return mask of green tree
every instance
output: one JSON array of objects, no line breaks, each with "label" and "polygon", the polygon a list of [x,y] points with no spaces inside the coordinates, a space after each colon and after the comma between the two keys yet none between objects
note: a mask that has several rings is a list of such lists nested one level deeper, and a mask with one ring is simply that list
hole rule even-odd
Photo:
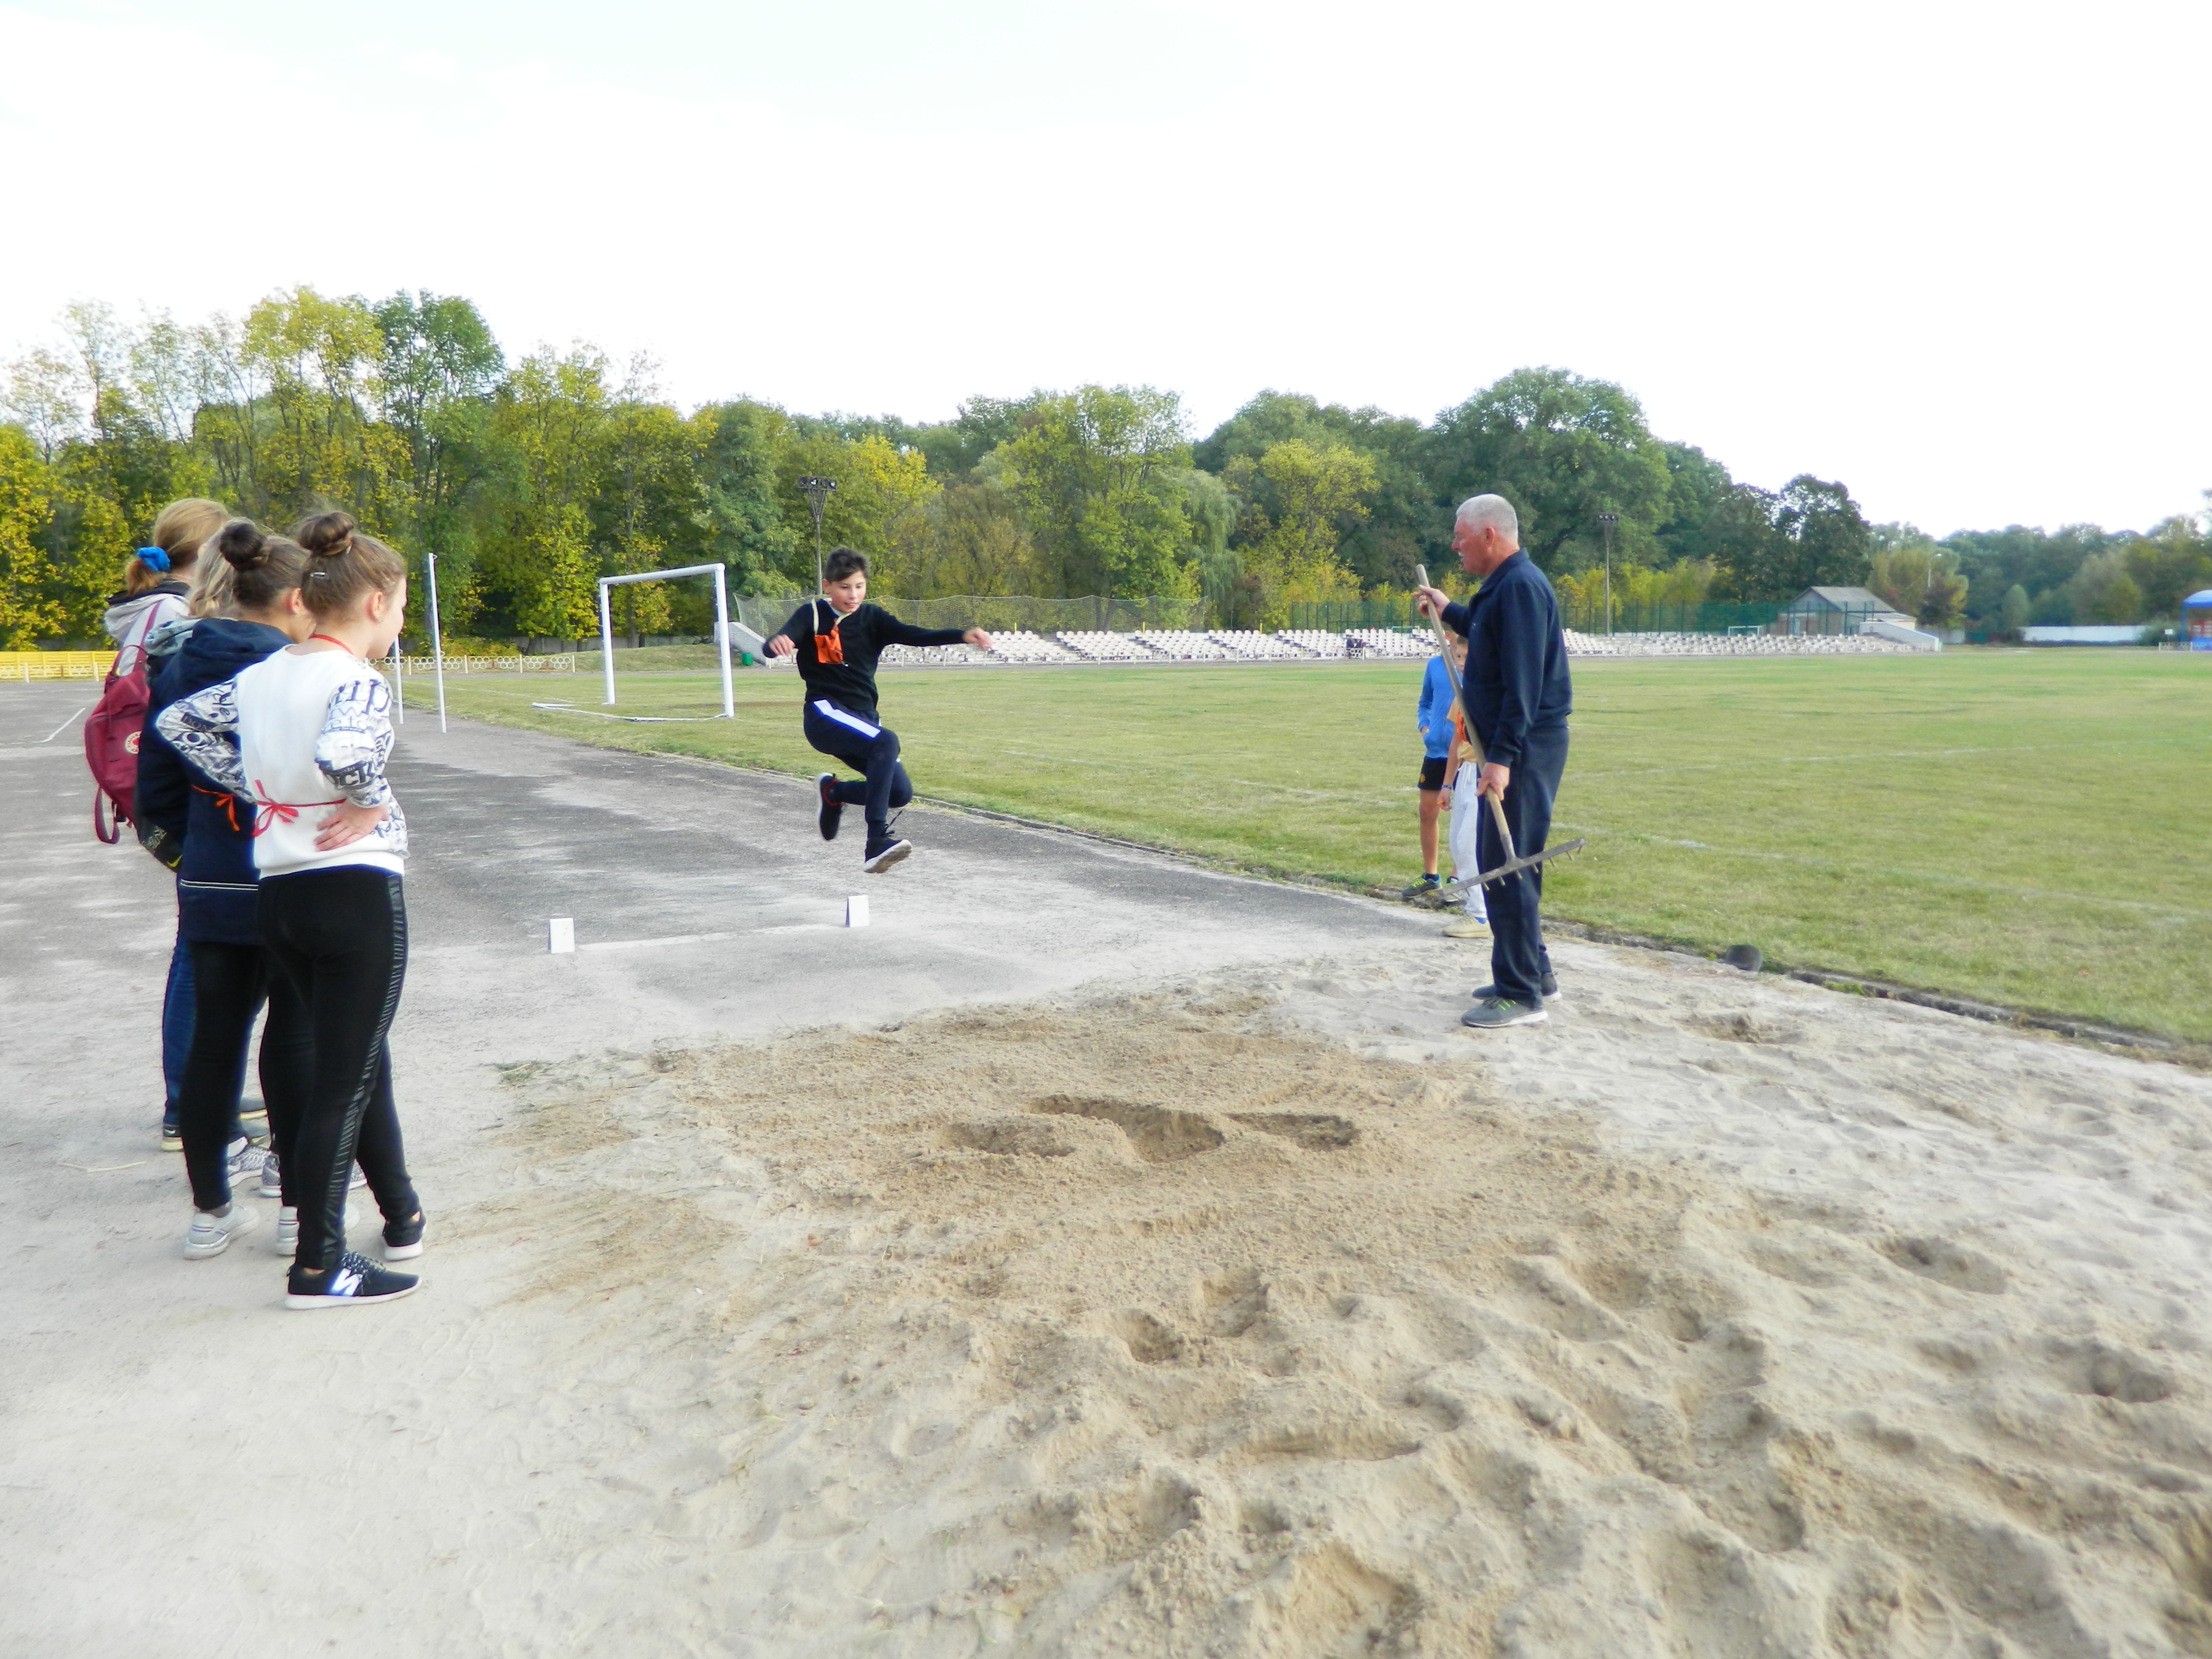
[{"label": "green tree", "polygon": [[384,334],[375,313],[360,299],[328,300],[305,286],[258,303],[246,315],[242,343],[243,356],[266,380],[266,427],[255,434],[254,487],[258,507],[270,517],[291,518],[342,506],[369,529],[392,536],[400,505],[394,485],[408,467],[407,444],[400,433],[375,417],[383,393]]},{"label": "green tree", "polygon": [[1866,586],[1900,611],[1932,628],[1948,629],[1959,625],[1968,589],[1968,580],[1959,573],[1957,556],[1910,525],[1891,524],[1874,527],[1871,532],[1872,553]]},{"label": "green tree", "polygon": [[798,568],[790,573],[801,587],[812,589],[814,544],[811,508],[796,480],[808,474],[832,478],[837,486],[825,502],[823,546],[848,545],[868,556],[884,593],[913,597],[927,583],[930,556],[928,505],[944,487],[929,474],[926,455],[920,448],[896,442],[878,431],[849,440],[818,424],[811,431],[794,430],[777,448],[776,461],[778,496],[793,533]]},{"label": "green tree", "polygon": [[1670,476],[1667,514],[1656,532],[1661,558],[1667,562],[1716,558],[1717,516],[1735,484],[1726,467],[1692,445],[1668,442],[1662,445]]},{"label": "green tree", "polygon": [[1650,434],[1640,404],[1620,386],[1549,368],[1519,369],[1439,416],[1427,442],[1428,476],[1451,501],[1480,493],[1498,493],[1511,501],[1519,514],[1522,544],[1547,573],[1567,573],[1588,564],[1602,542],[1595,514],[1607,510],[1620,515],[1615,551],[1634,556],[1654,545],[1670,500],[1670,477],[1665,447]]},{"label": "green tree", "polygon": [[1188,562],[1192,541],[1183,475],[1191,459],[1176,395],[1147,387],[1089,386],[1040,400],[1019,434],[998,450],[1033,535],[1045,555],[1057,593],[1196,597],[1196,582]]},{"label": "green tree", "polygon": [[1844,486],[1800,474],[1775,495],[1738,483],[1722,501],[1711,521],[1717,574],[1712,593],[1716,599],[1744,602],[1785,603],[1812,586],[1863,586],[1869,578],[1873,533]]},{"label": "green tree", "polygon": [[[710,521],[700,459],[701,440],[711,429],[687,420],[667,404],[650,400],[649,389],[634,384],[610,412],[591,515],[600,574],[629,574],[703,563]],[[690,631],[705,631],[710,622],[711,599],[702,588],[676,589],[660,582],[628,585],[611,591],[614,617],[635,644],[642,634],[665,632],[680,612]]]},{"label": "green tree", "polygon": [[925,578],[914,589],[914,597],[1029,593],[1040,585],[1037,550],[1014,499],[1000,477],[989,476],[951,484],[929,502],[931,563]]},{"label": "green tree", "polygon": [[1254,606],[1251,622],[1278,628],[1288,621],[1291,605],[1356,598],[1359,582],[1336,556],[1344,529],[1366,517],[1365,499],[1376,485],[1376,468],[1370,459],[1347,445],[1293,438],[1271,444],[1261,456],[1239,455],[1231,461],[1224,481],[1249,504],[1237,526],[1242,573]]},{"label": "green tree", "polygon": [[2124,544],[2127,572],[2138,588],[2144,618],[2167,618],[2179,617],[2182,599],[2191,593],[2212,586],[2212,543],[2197,517],[2179,514],[2157,524],[2144,537]]},{"label": "green tree", "polygon": [[[478,590],[475,572],[480,524],[487,495],[498,477],[501,458],[493,437],[493,403],[505,373],[504,354],[474,304],[461,297],[400,292],[374,306],[372,313],[381,337],[380,388],[384,414],[404,447],[404,459],[392,479],[395,531],[416,558],[410,561],[419,586],[422,574],[420,555],[434,554],[440,561],[441,624],[449,635],[463,630],[475,608]],[[428,626],[426,604],[416,608],[422,627]]]},{"label": "green tree", "polygon": [[1366,457],[1376,476],[1364,499],[1364,514],[1342,529],[1336,556],[1367,587],[1409,586],[1417,563],[1442,568],[1449,542],[1450,514],[1422,471],[1425,436],[1419,422],[1370,407],[1354,410],[1338,404],[1322,404],[1309,396],[1267,391],[1259,394],[1195,447],[1195,465],[1224,477],[1240,456],[1257,459],[1273,444],[1297,439],[1322,448],[1340,444]]},{"label": "green tree", "polygon": [[16,425],[0,426],[0,648],[21,649],[64,632],[66,617],[46,540],[58,483],[33,436]]},{"label": "green tree", "polygon": [[501,392],[493,416],[492,434],[512,459],[513,476],[498,509],[495,541],[483,562],[489,609],[503,612],[516,631],[534,636],[573,640],[596,630],[595,580],[599,573],[589,510],[599,485],[610,417],[607,360],[594,349],[579,345],[562,356],[544,348],[519,364]]},{"label": "green tree", "polygon": [[1999,616],[1999,626],[2005,634],[2017,636],[2029,623],[2029,597],[2024,586],[2016,582],[2006,591],[2001,602]]},{"label": "green tree", "polygon": [[2070,600],[2061,597],[2061,591],[2087,559],[2123,540],[2090,524],[2067,526],[2054,532],[2015,525],[1998,532],[1960,532],[1945,538],[1943,545],[1959,556],[1960,571],[1970,581],[1966,613],[1970,625],[1988,627],[1995,619],[1990,610],[2013,585],[2021,586],[2029,597],[2036,623],[2071,621]]},{"label": "green tree", "polygon": [[[703,428],[700,459],[708,520],[708,556],[727,565],[733,594],[781,593],[794,587],[802,539],[787,519],[778,491],[777,449],[788,422],[781,410],[767,405],[740,400],[702,408],[693,417]],[[805,569],[811,574],[811,550]]]}]

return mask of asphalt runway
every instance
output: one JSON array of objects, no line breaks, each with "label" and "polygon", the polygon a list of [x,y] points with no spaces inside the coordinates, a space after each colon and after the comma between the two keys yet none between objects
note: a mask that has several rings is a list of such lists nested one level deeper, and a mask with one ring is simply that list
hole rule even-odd
[{"label": "asphalt runway", "polygon": [[[884,876],[860,874],[858,811],[836,843],[821,842],[805,782],[668,757],[635,755],[458,720],[446,734],[419,714],[405,726],[391,771],[410,819],[410,975],[394,1042],[404,1098],[450,1074],[456,1059],[516,1062],[665,1042],[750,1037],[811,1024],[881,1023],[952,1003],[1043,995],[1075,986],[1430,935],[1434,920],[1356,898],[1230,876],[1079,838],[917,805],[902,820],[917,854]],[[9,1106],[48,1122],[59,1157],[100,1164],[143,1152],[159,1108],[157,1009],[173,920],[169,876],[131,842],[110,848],[94,841],[80,734],[87,682],[0,690],[0,853],[12,875],[0,905],[0,996],[13,1012],[0,1060]],[[548,953],[548,921],[574,918],[577,954]],[[844,926],[847,897],[870,898],[871,926]]]}]

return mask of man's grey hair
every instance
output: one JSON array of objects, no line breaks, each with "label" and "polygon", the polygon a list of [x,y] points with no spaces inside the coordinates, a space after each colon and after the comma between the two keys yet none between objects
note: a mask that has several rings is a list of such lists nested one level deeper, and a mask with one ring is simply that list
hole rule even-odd
[{"label": "man's grey hair", "polygon": [[1504,497],[1495,494],[1484,494],[1469,498],[1460,505],[1456,515],[1456,524],[1475,532],[1487,527],[1495,529],[1502,538],[1518,548],[1518,522],[1516,509]]}]

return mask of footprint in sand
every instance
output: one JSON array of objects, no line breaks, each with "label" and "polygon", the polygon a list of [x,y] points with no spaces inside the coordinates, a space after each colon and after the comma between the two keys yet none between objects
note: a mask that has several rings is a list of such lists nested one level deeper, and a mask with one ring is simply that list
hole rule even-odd
[{"label": "footprint in sand", "polygon": [[1029,1110],[1040,1114],[1081,1116],[1112,1123],[1125,1133],[1137,1156],[1147,1162],[1164,1163],[1179,1161],[1221,1146],[1225,1137],[1200,1115],[1114,1099],[1054,1095],[1029,1102]]}]

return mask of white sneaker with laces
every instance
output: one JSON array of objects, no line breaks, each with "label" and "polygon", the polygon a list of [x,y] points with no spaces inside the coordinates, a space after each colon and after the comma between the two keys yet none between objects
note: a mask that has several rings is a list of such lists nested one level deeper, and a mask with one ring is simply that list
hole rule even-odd
[{"label": "white sneaker with laces", "polygon": [[252,1231],[258,1223],[258,1212],[234,1200],[222,1214],[196,1211],[184,1244],[183,1254],[189,1259],[202,1259],[219,1255],[228,1249],[233,1239]]},{"label": "white sneaker with laces", "polygon": [[[273,1253],[283,1257],[296,1256],[300,1228],[297,1206],[280,1206],[276,1228],[271,1248]],[[344,1224],[349,1232],[358,1219],[354,1207],[349,1203]]]}]

